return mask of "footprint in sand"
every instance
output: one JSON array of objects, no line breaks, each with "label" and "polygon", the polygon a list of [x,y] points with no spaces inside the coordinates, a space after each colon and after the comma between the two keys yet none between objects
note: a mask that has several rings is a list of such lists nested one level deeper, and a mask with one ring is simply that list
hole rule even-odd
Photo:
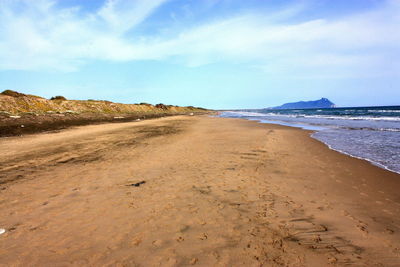
[{"label": "footprint in sand", "polygon": [[200,208],[195,207],[191,207],[190,209],[189,207],[189,212],[192,213],[197,213],[199,209]]},{"label": "footprint in sand", "polygon": [[393,213],[385,209],[382,210],[382,211],[388,214],[393,215]]},{"label": "footprint in sand", "polygon": [[394,230],[387,228],[385,230],[386,233],[390,234],[394,234]]},{"label": "footprint in sand", "polygon": [[178,236],[176,239],[177,242],[183,242],[184,240],[185,239],[181,236]]},{"label": "footprint in sand", "polygon": [[201,225],[202,225],[202,226],[207,224],[207,222],[206,221],[202,221],[202,220],[197,223]]},{"label": "footprint in sand", "polygon": [[163,243],[163,241],[161,240],[156,240],[151,243],[156,247],[161,247]]},{"label": "footprint in sand", "polygon": [[182,233],[183,233],[189,230],[190,228],[190,226],[188,225],[182,225],[184,226],[180,226],[178,231]]},{"label": "footprint in sand", "polygon": [[349,215],[350,215],[348,211],[344,210],[342,210],[342,215],[345,216],[349,217]]},{"label": "footprint in sand", "polygon": [[369,233],[367,229],[367,224],[364,223],[360,221],[359,222],[356,226],[356,228],[357,228],[361,231],[362,231],[364,235],[368,234]]},{"label": "footprint in sand", "polygon": [[128,207],[131,208],[137,208],[137,205],[134,203],[132,202],[128,204]]},{"label": "footprint in sand", "polygon": [[207,240],[208,239],[208,235],[206,233],[202,233],[199,237],[200,240]]},{"label": "footprint in sand", "polygon": [[315,235],[313,239],[314,242],[319,243],[323,240],[321,238],[320,235]]},{"label": "footprint in sand", "polygon": [[334,264],[338,262],[338,260],[334,255],[333,257],[332,255],[328,257],[328,261],[330,264]]},{"label": "footprint in sand", "polygon": [[316,225],[315,231],[318,232],[324,232],[328,231],[328,227],[324,225],[320,224],[322,225]]},{"label": "footprint in sand", "polygon": [[138,246],[142,241],[142,239],[140,238],[135,238],[134,240],[133,238],[132,244],[136,246]]},{"label": "footprint in sand", "polygon": [[[178,262],[176,258],[171,257],[166,260],[168,261],[166,261],[164,266],[176,266]],[[159,265],[163,265],[164,264],[163,262]]]}]

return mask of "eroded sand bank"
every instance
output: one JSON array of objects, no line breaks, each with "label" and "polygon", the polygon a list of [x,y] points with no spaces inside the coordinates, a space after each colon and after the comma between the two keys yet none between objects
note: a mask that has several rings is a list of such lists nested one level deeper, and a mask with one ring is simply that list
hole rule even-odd
[{"label": "eroded sand bank", "polygon": [[198,266],[323,266],[329,265],[382,266],[400,266],[400,176],[375,167],[366,162],[337,153],[309,137],[309,133],[298,129],[234,119],[180,116],[140,122],[87,126],[54,133],[0,139],[0,227],[7,231],[0,235],[0,266],[184,266],[192,264]]}]

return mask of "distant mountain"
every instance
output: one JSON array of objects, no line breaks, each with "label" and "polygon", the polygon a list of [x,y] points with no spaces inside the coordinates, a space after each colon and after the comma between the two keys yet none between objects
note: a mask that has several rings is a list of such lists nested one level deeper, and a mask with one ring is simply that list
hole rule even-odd
[{"label": "distant mountain", "polygon": [[336,108],[335,104],[326,98],[321,98],[321,99],[313,101],[304,101],[289,103],[284,104],[280,106],[274,107],[271,109],[304,109],[323,108]]}]

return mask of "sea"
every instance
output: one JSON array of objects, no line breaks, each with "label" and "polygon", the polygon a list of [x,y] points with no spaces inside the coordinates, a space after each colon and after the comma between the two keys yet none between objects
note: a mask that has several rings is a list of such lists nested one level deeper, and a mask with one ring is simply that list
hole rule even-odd
[{"label": "sea", "polygon": [[354,157],[366,160],[377,166],[400,174],[400,106],[381,106],[379,107],[353,107],[321,109],[291,109],[281,110],[273,109],[224,111],[220,113],[219,117],[241,118],[258,121],[262,123],[270,123],[300,128],[313,131],[312,137],[326,144],[329,148]]}]

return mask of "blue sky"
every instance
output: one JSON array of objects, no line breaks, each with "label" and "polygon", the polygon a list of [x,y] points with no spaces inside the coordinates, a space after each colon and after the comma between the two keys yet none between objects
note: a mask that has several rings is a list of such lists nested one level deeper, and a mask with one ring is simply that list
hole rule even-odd
[{"label": "blue sky", "polygon": [[10,89],[46,97],[63,95],[71,99],[105,99],[118,102],[133,103],[143,102],[201,106],[216,109],[268,107],[299,100],[310,100],[327,97],[340,106],[389,105],[400,105],[400,0],[299,0],[295,1],[269,0],[96,0],[58,0],[0,0],[0,90]]}]

